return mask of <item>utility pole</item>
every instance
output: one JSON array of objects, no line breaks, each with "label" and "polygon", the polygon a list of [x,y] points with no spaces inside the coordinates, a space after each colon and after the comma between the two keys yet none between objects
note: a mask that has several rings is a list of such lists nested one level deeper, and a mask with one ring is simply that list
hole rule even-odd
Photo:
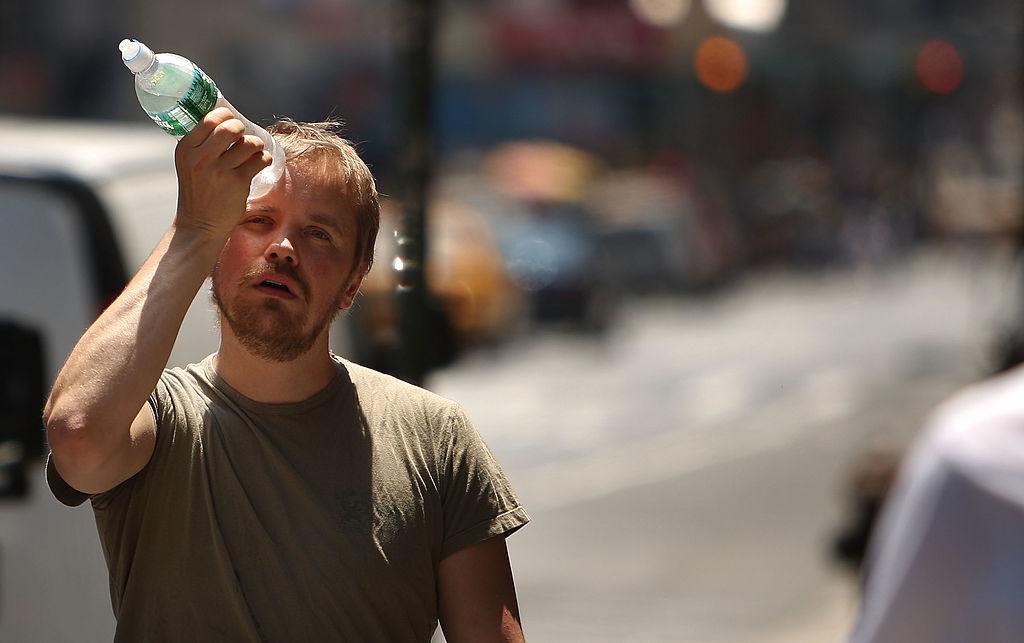
[{"label": "utility pole", "polygon": [[428,323],[426,286],[424,272],[427,242],[426,231],[427,201],[433,166],[433,99],[434,77],[433,42],[436,20],[436,4],[434,0],[400,0],[396,28],[399,53],[402,125],[397,164],[403,214],[397,240],[398,252],[395,267],[398,285],[396,294],[400,336],[398,375],[410,383],[421,384],[429,367],[427,361]]}]

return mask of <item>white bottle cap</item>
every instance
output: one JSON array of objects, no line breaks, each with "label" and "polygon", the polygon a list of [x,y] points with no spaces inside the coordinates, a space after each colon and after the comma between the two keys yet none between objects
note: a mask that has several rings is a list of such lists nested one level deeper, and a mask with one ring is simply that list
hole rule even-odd
[{"label": "white bottle cap", "polygon": [[138,73],[143,71],[151,65],[155,56],[152,50],[142,43],[137,40],[131,39],[125,39],[120,42],[119,46],[124,64],[134,73]]}]

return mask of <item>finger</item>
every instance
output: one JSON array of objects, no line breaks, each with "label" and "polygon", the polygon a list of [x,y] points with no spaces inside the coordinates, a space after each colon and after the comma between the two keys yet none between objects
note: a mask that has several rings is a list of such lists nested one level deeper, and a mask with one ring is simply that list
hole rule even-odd
[{"label": "finger", "polygon": [[218,125],[234,117],[230,109],[223,107],[219,107],[214,109],[207,113],[193,129],[181,139],[179,145],[191,147],[199,147],[203,144]]},{"label": "finger", "polygon": [[204,142],[198,149],[202,158],[212,160],[219,157],[235,144],[243,139],[245,127],[241,121],[232,117],[217,125]]},{"label": "finger", "polygon": [[255,154],[251,156],[237,168],[237,171],[250,180],[259,172],[263,169],[271,165],[273,158],[270,152],[262,149],[261,153]]},{"label": "finger", "polygon": [[258,137],[251,135],[245,135],[221,155],[222,160],[229,168],[237,168],[255,154],[261,153],[265,147],[264,142]]}]

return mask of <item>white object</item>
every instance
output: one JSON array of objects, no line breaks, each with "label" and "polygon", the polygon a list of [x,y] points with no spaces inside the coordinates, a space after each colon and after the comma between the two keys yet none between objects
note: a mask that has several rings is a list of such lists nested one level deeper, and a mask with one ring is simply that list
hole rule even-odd
[{"label": "white object", "polygon": [[886,505],[871,546],[865,597],[857,625],[849,643],[1004,643],[1024,640],[1024,546],[1024,369],[1020,369],[966,390],[940,409],[927,433],[914,448]]},{"label": "white object", "polygon": [[176,138],[180,138],[192,130],[208,112],[217,107],[227,107],[245,126],[245,133],[261,138],[273,159],[272,164],[262,170],[253,178],[250,189],[250,199],[264,196],[280,179],[285,167],[284,151],[269,132],[248,120],[224,98],[214,82],[197,66],[187,59],[175,54],[165,53],[156,54],[144,44],[136,40],[124,39],[119,45],[123,62],[135,76],[136,93],[140,104],[157,125]]}]

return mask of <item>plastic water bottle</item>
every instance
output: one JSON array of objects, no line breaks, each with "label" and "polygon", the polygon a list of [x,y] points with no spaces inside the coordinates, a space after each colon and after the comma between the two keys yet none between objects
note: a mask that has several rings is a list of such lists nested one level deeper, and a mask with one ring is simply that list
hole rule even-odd
[{"label": "plastic water bottle", "polygon": [[285,154],[272,135],[240,114],[222,95],[213,81],[196,65],[184,57],[169,53],[154,54],[145,44],[133,39],[124,39],[119,45],[123,62],[135,76],[136,93],[141,106],[157,125],[174,137],[179,139],[192,130],[205,115],[216,107],[227,107],[245,126],[245,133],[257,136],[264,142],[266,150],[272,153],[273,163],[259,172],[251,182],[249,199],[258,198],[270,191],[280,178],[285,168]]}]

